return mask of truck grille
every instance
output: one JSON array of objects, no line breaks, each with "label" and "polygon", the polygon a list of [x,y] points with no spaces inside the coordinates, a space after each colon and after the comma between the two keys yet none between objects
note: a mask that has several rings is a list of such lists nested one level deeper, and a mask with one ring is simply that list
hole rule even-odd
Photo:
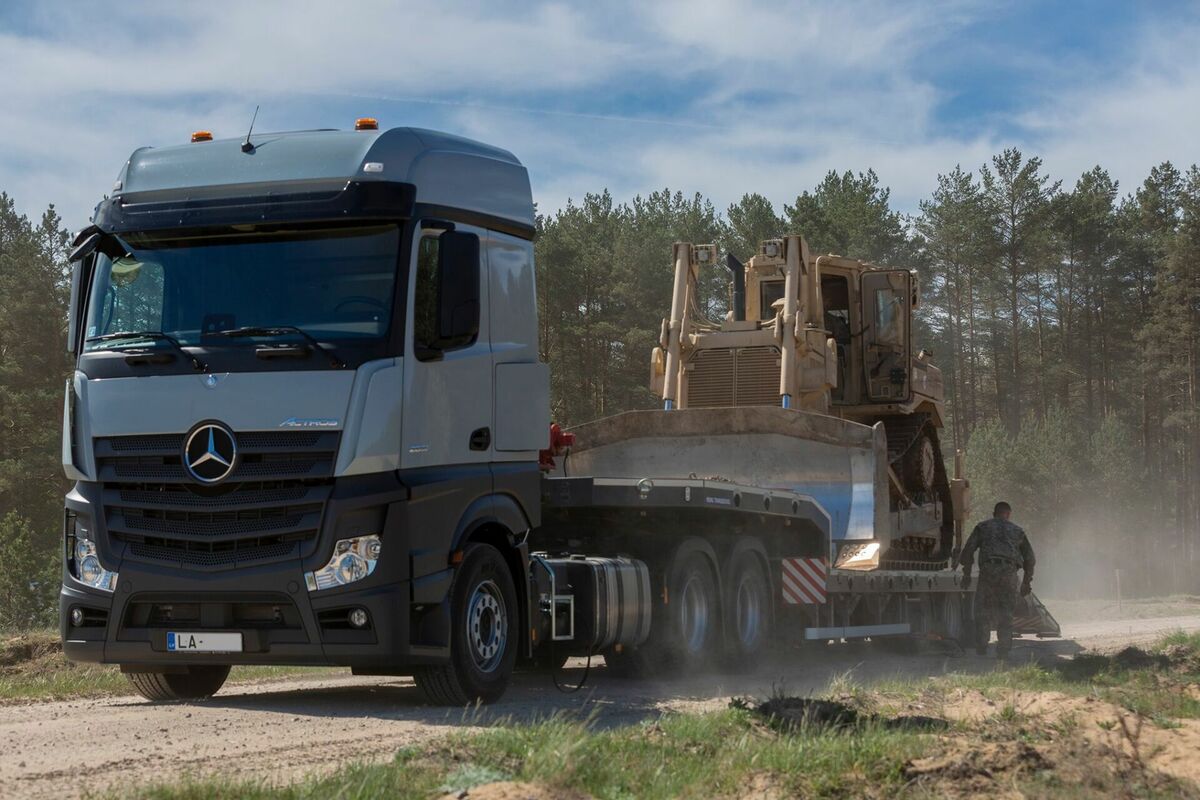
[{"label": "truck grille", "polygon": [[779,404],[780,352],[777,348],[766,346],[732,349],[705,349],[697,351],[689,362],[687,406],[693,408],[770,405]]},{"label": "truck grille", "polygon": [[103,502],[106,527],[114,540],[128,544],[126,555],[132,558],[199,569],[224,569],[301,557],[315,543],[333,483],[333,472],[340,436],[335,430],[236,433],[239,457],[235,472],[223,483],[210,487],[193,482],[183,466],[184,434],[97,438],[95,448],[98,475],[103,485]]}]

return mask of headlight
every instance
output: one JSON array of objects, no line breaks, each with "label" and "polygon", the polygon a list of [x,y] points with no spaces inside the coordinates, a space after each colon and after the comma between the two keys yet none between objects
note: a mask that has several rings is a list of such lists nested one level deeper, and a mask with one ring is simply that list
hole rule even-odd
[{"label": "headlight", "polygon": [[326,565],[317,570],[305,573],[305,581],[309,591],[316,591],[344,585],[360,580],[372,574],[377,564],[381,551],[381,539],[378,533],[366,536],[338,540],[335,545],[333,554]]},{"label": "headlight", "polygon": [[104,568],[99,559],[95,543],[91,540],[89,528],[73,514],[68,514],[67,526],[68,566],[70,574],[78,581],[92,588],[107,592],[114,592],[118,579],[118,573]]}]

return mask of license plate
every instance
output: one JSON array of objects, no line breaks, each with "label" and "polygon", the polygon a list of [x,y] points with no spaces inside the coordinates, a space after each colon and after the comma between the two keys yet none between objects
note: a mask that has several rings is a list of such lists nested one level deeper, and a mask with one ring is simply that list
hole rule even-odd
[{"label": "license plate", "polygon": [[237,632],[225,632],[221,633],[207,632],[167,632],[167,650],[174,652],[197,652],[220,653],[239,652],[243,650],[242,634]]}]

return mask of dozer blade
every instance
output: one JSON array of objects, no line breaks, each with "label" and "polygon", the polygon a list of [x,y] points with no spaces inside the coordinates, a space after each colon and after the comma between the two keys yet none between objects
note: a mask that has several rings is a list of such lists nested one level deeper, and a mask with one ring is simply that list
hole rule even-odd
[{"label": "dozer blade", "polygon": [[1024,597],[1019,597],[1014,610],[1013,633],[1032,635],[1042,638],[1061,637],[1061,629],[1059,624],[1046,607],[1034,594],[1030,594]]}]

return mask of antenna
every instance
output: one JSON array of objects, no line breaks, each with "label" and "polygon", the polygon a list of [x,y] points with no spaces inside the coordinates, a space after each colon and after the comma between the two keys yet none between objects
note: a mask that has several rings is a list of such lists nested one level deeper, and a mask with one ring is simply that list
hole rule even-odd
[{"label": "antenna", "polygon": [[242,143],[241,148],[242,152],[247,153],[253,152],[254,146],[251,142],[251,136],[259,108],[257,104],[255,110],[245,141]]}]

